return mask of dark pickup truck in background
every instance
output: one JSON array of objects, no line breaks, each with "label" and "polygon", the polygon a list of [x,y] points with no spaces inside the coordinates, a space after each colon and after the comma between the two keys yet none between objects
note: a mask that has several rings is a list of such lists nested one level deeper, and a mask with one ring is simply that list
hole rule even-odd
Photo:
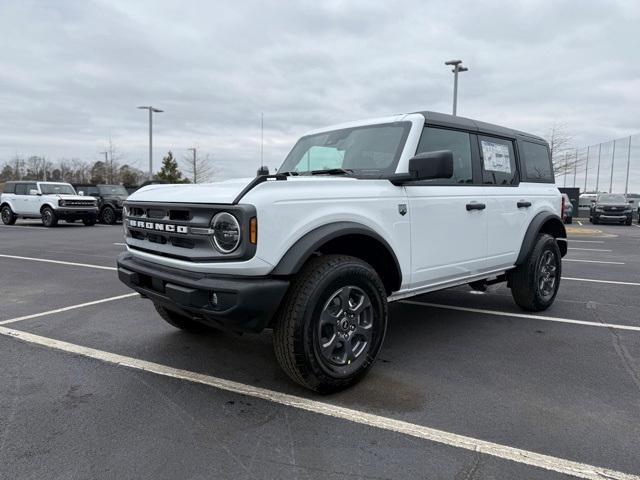
[{"label": "dark pickup truck in background", "polygon": [[599,194],[595,201],[592,205],[590,211],[590,222],[594,224],[609,222],[614,223],[623,223],[627,225],[631,225],[633,216],[633,208],[624,194],[613,194],[606,193]]}]

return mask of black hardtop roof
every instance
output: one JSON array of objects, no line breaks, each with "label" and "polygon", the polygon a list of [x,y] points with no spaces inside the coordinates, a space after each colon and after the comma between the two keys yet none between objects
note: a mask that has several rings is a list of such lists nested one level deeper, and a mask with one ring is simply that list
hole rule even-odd
[{"label": "black hardtop roof", "polygon": [[9,180],[11,181],[6,181],[5,184],[11,183],[12,184],[26,184],[37,183],[56,184],[70,184],[69,182],[61,181],[53,181],[31,180]]},{"label": "black hardtop roof", "polygon": [[542,143],[547,143],[544,139],[538,136],[512,129],[472,119],[437,112],[427,111],[414,112],[423,115],[427,124],[456,128],[460,128],[481,133],[491,134],[505,137],[516,138]]}]

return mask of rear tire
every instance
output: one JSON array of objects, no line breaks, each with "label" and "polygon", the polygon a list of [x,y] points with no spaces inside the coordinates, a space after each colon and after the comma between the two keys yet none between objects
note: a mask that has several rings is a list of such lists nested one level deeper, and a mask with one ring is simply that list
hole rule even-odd
[{"label": "rear tire", "polygon": [[83,224],[86,226],[94,226],[96,223],[96,219],[94,218],[84,218],[83,220]]},{"label": "rear tire", "polygon": [[510,275],[509,282],[514,300],[522,309],[530,311],[542,311],[551,306],[555,299],[559,287],[561,276],[561,254],[555,238],[547,234],[540,234],[531,252],[524,262],[515,269]]},{"label": "rear tire", "polygon": [[311,390],[321,393],[331,393],[354,385],[364,377],[373,364],[381,348],[387,327],[388,319],[387,295],[381,279],[370,265],[355,257],[340,255],[325,255],[310,260],[294,279],[276,317],[273,340],[276,357],[281,367],[293,381]]},{"label": "rear tire", "polygon": [[102,223],[110,225],[112,225],[116,223],[116,215],[115,210],[111,207],[110,206],[106,206],[102,211],[101,215],[101,219]]},{"label": "rear tire", "polygon": [[568,217],[565,221],[565,224],[572,224],[572,217]]},{"label": "rear tire", "polygon": [[213,329],[190,318],[168,309],[158,304],[154,303],[154,306],[159,315],[168,323],[176,328],[192,333],[201,333],[213,330]]},{"label": "rear tire", "polygon": [[6,205],[1,208],[0,214],[2,221],[5,225],[12,225],[16,223],[17,217],[8,205]]},{"label": "rear tire", "polygon": [[54,211],[49,207],[45,207],[42,211],[41,217],[43,225],[48,228],[57,226],[58,219]]},{"label": "rear tire", "polygon": [[632,218],[630,218],[624,223],[628,226],[631,226],[632,224]]}]

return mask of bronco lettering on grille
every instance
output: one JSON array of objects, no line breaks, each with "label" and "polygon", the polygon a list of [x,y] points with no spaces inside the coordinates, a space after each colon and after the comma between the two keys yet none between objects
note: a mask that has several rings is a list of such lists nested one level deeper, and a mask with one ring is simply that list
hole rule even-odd
[{"label": "bronco lettering on grille", "polygon": [[128,222],[130,227],[141,228],[149,230],[161,231],[170,233],[174,233],[185,234],[189,233],[189,227],[185,226],[159,223],[142,221],[140,220],[129,219]]}]

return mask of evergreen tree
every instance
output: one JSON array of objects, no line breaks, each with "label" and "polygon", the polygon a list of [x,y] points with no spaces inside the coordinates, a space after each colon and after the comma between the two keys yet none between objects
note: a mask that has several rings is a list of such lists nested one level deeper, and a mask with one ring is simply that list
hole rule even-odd
[{"label": "evergreen tree", "polygon": [[182,172],[179,170],[177,161],[175,160],[171,151],[169,151],[167,155],[163,159],[162,166],[160,172],[156,176],[157,179],[166,181],[169,183],[183,183],[182,176]]}]

